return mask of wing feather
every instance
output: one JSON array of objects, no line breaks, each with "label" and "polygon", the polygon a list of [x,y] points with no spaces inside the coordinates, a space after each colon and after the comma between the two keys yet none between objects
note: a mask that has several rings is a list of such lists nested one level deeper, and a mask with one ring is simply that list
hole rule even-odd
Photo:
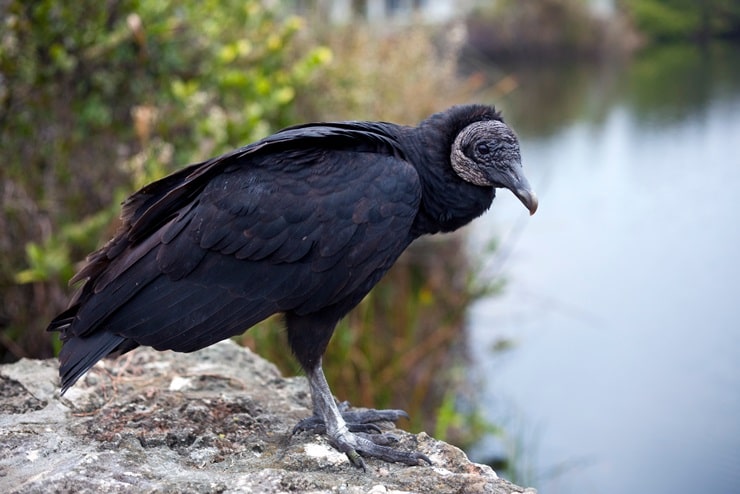
[{"label": "wing feather", "polygon": [[[368,141],[350,124],[334,127],[301,127],[281,132],[264,141],[185,170],[143,189],[124,204],[124,229],[107,246],[93,255],[76,279],[87,279],[73,305],[49,326],[62,331],[64,339],[88,340],[85,352],[98,348],[93,357],[81,357],[80,344],[70,345],[66,386],[70,385],[99,358],[118,347],[132,348],[139,344],[190,352],[240,333],[273,313],[293,311],[304,315],[330,306],[351,309],[369,290],[412,240],[410,230],[422,196],[419,178],[414,168],[395,150],[391,139],[378,134]],[[329,153],[320,145],[335,147]]]},{"label": "wing feather", "polygon": [[[294,172],[288,177],[271,172],[272,187],[266,188],[259,169],[245,168],[213,179],[199,196],[199,205],[177,221],[188,222],[169,243],[160,245],[157,256],[161,271],[171,276],[160,278],[138,297],[157,314],[136,326],[117,328],[118,334],[157,348],[196,349],[182,343],[189,333],[209,333],[209,337],[192,338],[200,345],[205,341],[217,341],[241,332],[271,313],[293,310],[318,310],[322,307],[339,303],[351,293],[370,290],[367,281],[376,271],[385,272],[410,241],[409,232],[419,200],[418,179],[409,165],[395,158],[361,153],[336,153],[334,160],[353,166],[337,167],[333,175],[312,173],[314,184],[309,190],[300,186],[294,194],[290,183],[306,178]],[[236,200],[246,197],[261,197],[252,214],[237,214],[224,195]],[[377,185],[390,171],[401,184],[390,196]],[[190,271],[184,276],[171,277],[172,265],[186,265]],[[168,292],[181,293],[184,289],[200,294],[166,300]],[[299,223],[292,223],[284,219],[289,212],[305,219]],[[197,266],[190,265],[193,250],[202,256]],[[256,317],[244,314],[237,318],[239,304]],[[363,184],[362,188],[341,186],[336,183]],[[318,158],[308,155],[305,160],[312,162]],[[148,296],[149,291],[165,295]]]}]

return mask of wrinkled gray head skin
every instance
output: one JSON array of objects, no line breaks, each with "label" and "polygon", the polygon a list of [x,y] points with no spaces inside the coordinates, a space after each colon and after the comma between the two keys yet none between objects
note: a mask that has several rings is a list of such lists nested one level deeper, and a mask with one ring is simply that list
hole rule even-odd
[{"label": "wrinkled gray head skin", "polygon": [[451,156],[451,163],[454,170],[462,179],[476,185],[510,189],[533,215],[538,208],[538,200],[523,173],[518,140],[513,131],[503,122],[496,120],[487,120],[473,123],[464,128],[457,136],[452,147]]}]

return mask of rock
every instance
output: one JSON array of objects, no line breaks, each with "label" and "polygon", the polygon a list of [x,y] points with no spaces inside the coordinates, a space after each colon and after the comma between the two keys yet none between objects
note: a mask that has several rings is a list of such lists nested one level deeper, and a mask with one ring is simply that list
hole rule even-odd
[{"label": "rock", "polygon": [[275,367],[248,350],[228,341],[189,355],[140,348],[120,358],[99,363],[62,398],[59,394],[56,360],[24,360],[0,367],[0,493],[73,492],[77,493],[162,492],[195,493],[228,492],[263,493],[463,493],[535,493],[498,478],[490,467],[471,463],[461,450],[422,433],[413,435],[396,429],[401,448],[418,449],[432,460],[433,466],[411,467],[367,459],[367,473],[355,468],[321,436],[305,433],[290,437],[293,424],[310,414],[310,398],[304,377],[283,378]]}]

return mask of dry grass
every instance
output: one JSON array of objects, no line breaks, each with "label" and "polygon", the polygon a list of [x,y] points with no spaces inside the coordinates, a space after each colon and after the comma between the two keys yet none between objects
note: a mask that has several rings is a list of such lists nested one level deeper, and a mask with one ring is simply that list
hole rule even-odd
[{"label": "dry grass", "polygon": [[314,78],[310,91],[298,96],[297,107],[302,120],[311,121],[350,120],[381,120],[412,124],[451,105],[470,102],[483,82],[479,77],[461,78],[457,65],[458,55],[465,34],[454,28],[445,30],[444,35],[435,33],[432,28],[416,26],[395,29],[391,31],[365,25],[354,26],[336,29],[319,36],[320,41],[331,49],[334,60]]}]

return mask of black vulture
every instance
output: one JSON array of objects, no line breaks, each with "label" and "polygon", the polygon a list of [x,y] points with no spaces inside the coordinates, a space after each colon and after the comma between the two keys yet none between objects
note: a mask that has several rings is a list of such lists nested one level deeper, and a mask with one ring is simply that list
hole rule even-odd
[{"label": "black vulture", "polygon": [[71,283],[85,280],[67,309],[50,323],[49,330],[60,331],[63,346],[59,356],[62,394],[102,357],[119,355],[142,345],[188,353],[239,334],[272,314],[283,313],[290,348],[308,377],[314,415],[300,422],[295,429],[324,432],[333,446],[345,453],[354,465],[364,468],[363,456],[415,465],[429,459],[421,453],[398,451],[372,421],[396,420],[405,414],[398,410],[350,412],[337,406],[322,371],[321,359],[338,321],[362,300],[411,242],[422,235],[457,230],[489,209],[497,188],[509,188],[533,215],[539,203],[522,172],[518,139],[492,106],[463,104],[433,115],[414,127],[382,122],[311,123],[287,128],[257,142],[174,173],[141,189],[123,202],[120,229],[104,247],[90,255]]}]

